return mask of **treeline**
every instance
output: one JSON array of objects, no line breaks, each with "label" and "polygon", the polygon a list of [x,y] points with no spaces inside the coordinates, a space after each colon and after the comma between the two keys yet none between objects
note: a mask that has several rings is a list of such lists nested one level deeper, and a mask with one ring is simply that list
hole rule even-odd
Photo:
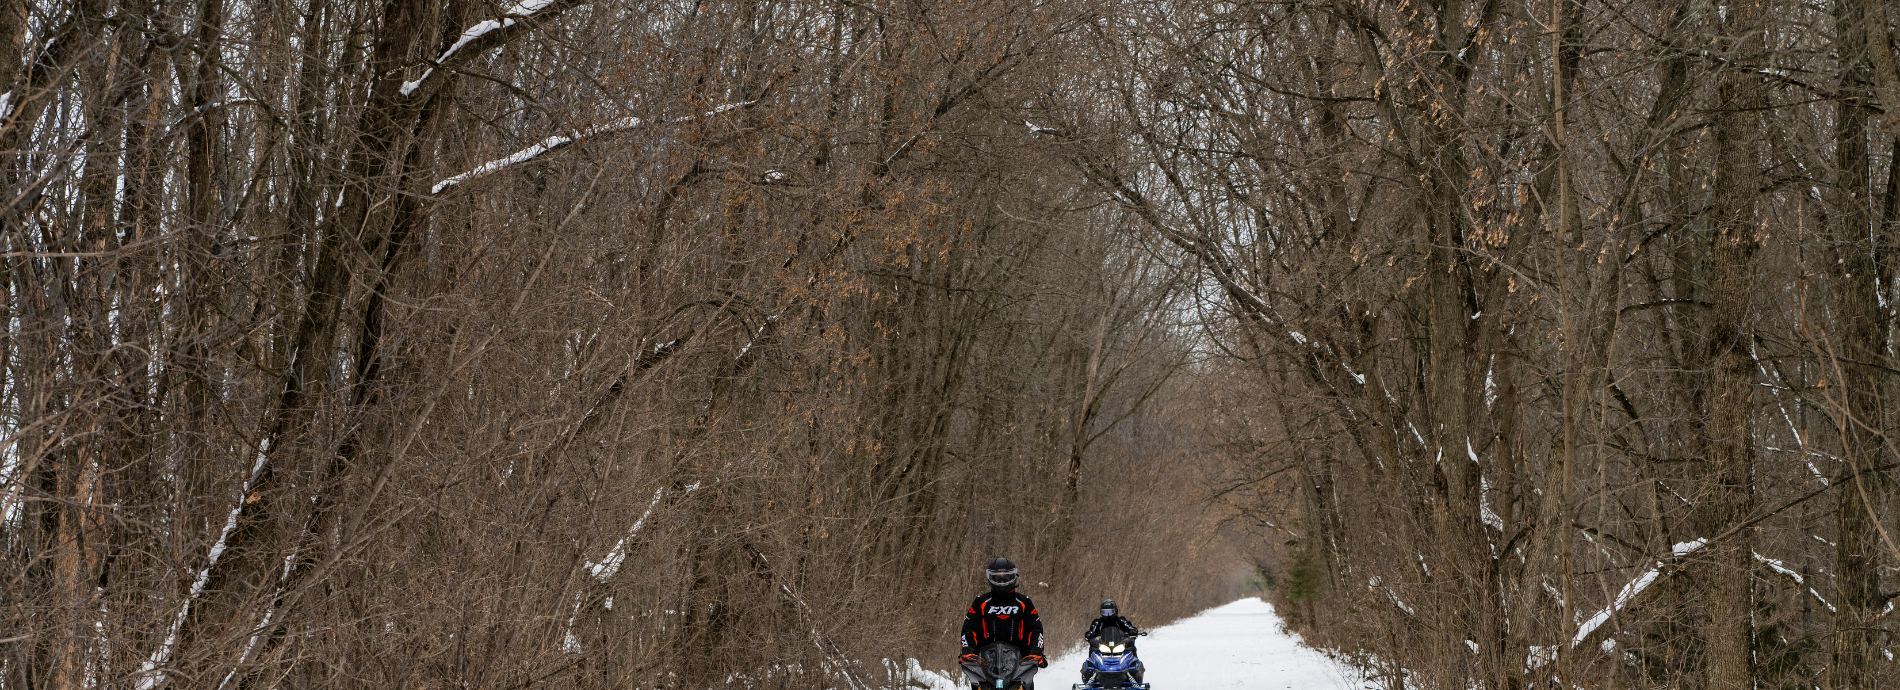
[{"label": "treeline", "polygon": [[1117,597],[1145,626],[1225,600],[1248,576],[1230,545],[1241,543],[1293,624],[1391,689],[1487,687],[1877,688],[1893,684],[1900,532],[1895,363],[1900,86],[1888,3],[1650,0],[1287,2],[1125,1],[509,3],[212,0],[12,3],[0,15],[5,454],[0,457],[0,687],[659,686],[861,687],[901,681],[884,659],[946,660],[980,563],[1011,555],[1063,643],[1101,596]]},{"label": "treeline", "polygon": [[877,687],[902,682],[903,658],[948,667],[961,613],[992,556],[1016,559],[1058,645],[1072,644],[1098,598],[1115,596],[1146,626],[1226,600],[1245,575],[1202,496],[1203,468],[1188,455],[1199,393],[1185,383],[1204,347],[1187,321],[1196,291],[1131,217],[1103,200],[1046,129],[1057,88],[1100,16],[1090,6],[1006,1],[958,3],[236,0],[11,2],[0,8],[0,326],[0,688],[635,687]]},{"label": "treeline", "polygon": [[1874,0],[1704,2],[1685,0],[1177,2],[1106,4],[1090,37],[1102,70],[1080,77],[1056,129],[1074,166],[1192,272],[1209,318],[1209,348],[1226,353],[1199,381],[1213,407],[1198,420],[1205,449],[1235,460],[1225,493],[1248,512],[1281,607],[1311,639],[1345,651],[1383,688],[1893,688],[1900,529],[1897,499],[1896,250],[1900,248],[1900,165],[1893,131],[1900,109],[1891,4]]}]

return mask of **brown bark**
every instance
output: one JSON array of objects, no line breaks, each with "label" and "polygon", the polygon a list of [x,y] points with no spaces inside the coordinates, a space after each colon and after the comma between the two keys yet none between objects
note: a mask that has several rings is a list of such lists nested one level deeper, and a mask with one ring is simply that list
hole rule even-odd
[{"label": "brown bark", "polygon": [[1891,473],[1863,471],[1881,464],[1885,443],[1880,395],[1889,327],[1879,303],[1875,248],[1870,240],[1875,235],[1868,135],[1871,65],[1866,56],[1869,37],[1890,44],[1891,38],[1884,26],[1859,29],[1870,21],[1866,3],[1854,2],[1836,7],[1835,20],[1844,63],[1839,82],[1846,97],[1836,106],[1835,137],[1836,182],[1831,203],[1836,212],[1831,220],[1832,308],[1823,336],[1832,366],[1824,368],[1839,382],[1832,397],[1845,464],[1835,481],[1844,483],[1836,505],[1837,548],[1834,568],[1837,591],[1829,675],[1834,688],[1857,690],[1875,688],[1879,653],[1886,640],[1878,619],[1885,600],[1881,572],[1880,516],[1887,513],[1886,500],[1893,490]]},{"label": "brown bark", "polygon": [[[1713,128],[1716,161],[1714,209],[1716,226],[1711,241],[1711,307],[1705,349],[1708,395],[1702,430],[1708,442],[1708,489],[1699,510],[1699,530],[1711,540],[1751,516],[1755,503],[1753,397],[1756,381],[1752,333],[1756,256],[1766,238],[1758,207],[1762,178],[1762,145],[1765,135],[1761,110],[1766,104],[1766,88],[1760,76],[1731,68],[1721,72]],[[1751,687],[1757,675],[1754,637],[1753,532],[1747,530],[1708,545],[1703,633],[1708,657],[1703,670],[1705,687],[1714,689]],[[1732,7],[1720,28],[1724,53],[1739,57],[1759,49],[1759,24],[1767,10],[1760,2]]]}]

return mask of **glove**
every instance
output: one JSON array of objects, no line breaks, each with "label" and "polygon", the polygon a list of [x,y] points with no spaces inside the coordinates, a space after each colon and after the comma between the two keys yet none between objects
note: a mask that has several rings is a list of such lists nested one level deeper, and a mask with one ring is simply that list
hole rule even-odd
[{"label": "glove", "polygon": [[1038,668],[1046,668],[1048,664],[1046,659],[1041,654],[1032,654],[1024,656],[1022,661],[1035,663]]},{"label": "glove", "polygon": [[980,661],[980,657],[974,652],[966,652],[959,657],[959,661],[966,663],[976,663]]}]

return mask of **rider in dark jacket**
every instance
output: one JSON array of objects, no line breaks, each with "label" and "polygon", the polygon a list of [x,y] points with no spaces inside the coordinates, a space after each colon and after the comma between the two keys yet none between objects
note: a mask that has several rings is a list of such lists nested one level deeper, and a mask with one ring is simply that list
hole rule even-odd
[{"label": "rider in dark jacket", "polygon": [[[961,663],[978,663],[977,651],[990,643],[1001,642],[1014,646],[1022,653],[1024,659],[1035,663],[1038,668],[1045,667],[1043,626],[1036,608],[1029,598],[1017,592],[1018,574],[1013,562],[1005,558],[997,558],[985,569],[990,591],[977,597],[968,610],[961,631]],[[1021,679],[1025,690],[1033,690],[1033,669]]]},{"label": "rider in dark jacket", "polygon": [[[1111,599],[1106,599],[1101,602],[1101,617],[1093,620],[1084,636],[1085,645],[1091,644],[1105,631],[1111,628],[1119,628],[1127,634],[1128,652],[1133,653],[1135,639],[1140,633],[1137,627],[1125,617],[1120,615],[1116,603]],[[1094,681],[1094,674],[1085,667],[1082,673],[1082,681],[1086,684]],[[1142,670],[1136,670],[1130,675],[1136,683],[1142,682]]]},{"label": "rider in dark jacket", "polygon": [[1140,634],[1138,628],[1124,616],[1119,615],[1118,608],[1115,602],[1111,599],[1106,599],[1101,602],[1101,616],[1093,621],[1084,636],[1084,641],[1092,641],[1097,637],[1108,627],[1112,626],[1121,628],[1132,638]]}]

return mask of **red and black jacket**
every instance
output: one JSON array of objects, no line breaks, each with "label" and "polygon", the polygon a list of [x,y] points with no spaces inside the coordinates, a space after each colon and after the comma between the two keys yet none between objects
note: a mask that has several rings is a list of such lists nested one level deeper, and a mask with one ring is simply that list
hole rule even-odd
[{"label": "red and black jacket", "polygon": [[1000,593],[992,591],[978,596],[969,609],[962,627],[961,638],[963,653],[970,653],[992,642],[1004,642],[1014,645],[1025,654],[1043,655],[1044,645],[1043,626],[1036,608],[1029,598],[1012,590]]}]

